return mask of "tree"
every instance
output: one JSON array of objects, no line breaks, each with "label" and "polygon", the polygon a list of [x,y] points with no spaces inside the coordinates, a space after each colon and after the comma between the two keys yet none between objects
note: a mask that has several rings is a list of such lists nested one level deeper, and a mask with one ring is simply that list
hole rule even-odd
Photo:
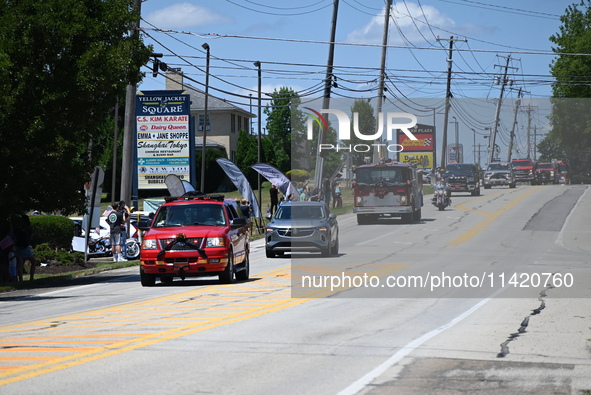
[{"label": "tree", "polygon": [[89,0],[82,2],[75,0],[23,0],[16,2],[1,2],[0,7],[0,86],[5,94],[0,97],[0,156],[5,164],[0,176],[0,214],[36,209],[44,211],[61,211],[66,213],[83,210],[85,200],[81,190],[95,165],[100,159],[101,144],[92,144],[116,102],[116,97],[124,95],[126,84],[139,82],[141,78],[140,68],[149,58],[151,49],[143,44],[139,36],[128,33],[139,16],[127,0]]},{"label": "tree", "polygon": [[[205,174],[205,193],[215,192],[223,182],[226,175],[223,169],[217,164],[216,159],[221,158],[225,158],[227,157],[224,151],[219,149],[207,149],[205,159],[205,167],[207,170]],[[197,164],[195,169],[197,176],[197,183],[196,188],[198,191],[201,184],[201,174],[202,152],[201,150],[196,150],[195,155],[195,163]]]},{"label": "tree", "polygon": [[[267,117],[266,124],[266,130],[271,144],[267,144],[267,149],[265,150],[267,162],[275,166],[284,173],[292,168],[292,147],[297,146],[302,142],[303,136],[303,117],[297,108],[301,101],[297,93],[290,88],[282,87],[279,91],[275,90],[271,95],[272,99],[271,104],[265,108],[264,112]],[[295,116],[292,120],[292,109]]]},{"label": "tree", "polygon": [[[587,174],[591,164],[590,160],[591,132],[591,112],[589,106],[591,95],[591,59],[587,56],[570,55],[574,54],[591,54],[591,0],[582,0],[579,5],[569,5],[561,17],[562,24],[557,34],[550,37],[550,41],[556,45],[552,50],[559,55],[551,63],[551,73],[557,81],[553,84],[552,112],[550,119],[552,128],[546,137],[539,146],[542,155],[553,155],[563,150],[565,157],[552,158],[570,161],[573,174]],[[556,150],[555,146],[561,147]]]},{"label": "tree", "polygon": [[[376,120],[373,108],[366,99],[356,99],[351,108],[351,119],[353,119],[353,113],[357,112],[359,117],[358,124],[359,130],[362,134],[369,135],[375,134],[376,130]],[[358,152],[352,151],[351,154],[352,160],[352,164],[356,166],[361,165],[365,163],[365,157],[372,156],[372,153]],[[357,144],[367,144],[368,142],[357,137],[353,131],[353,122],[351,125],[351,138],[350,142],[353,146]]]},{"label": "tree", "polygon": [[[237,147],[235,164],[243,173],[252,186],[257,186],[257,172],[250,167],[258,162],[258,145],[257,136],[251,135],[246,130],[241,130],[239,134]],[[263,161],[263,155],[260,160]]]}]

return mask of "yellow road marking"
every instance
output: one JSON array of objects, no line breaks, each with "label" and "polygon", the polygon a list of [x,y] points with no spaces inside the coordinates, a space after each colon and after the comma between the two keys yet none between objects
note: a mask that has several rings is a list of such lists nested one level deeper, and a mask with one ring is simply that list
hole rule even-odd
[{"label": "yellow road marking", "polygon": [[[524,193],[501,208],[493,213],[488,213],[477,210],[475,210],[464,207],[468,202],[457,206],[455,208],[478,213],[487,217],[474,227],[450,242],[445,246],[459,246],[475,236],[487,227],[501,215],[518,204],[527,197],[537,191],[542,187],[538,186],[527,190]],[[486,195],[481,198],[492,196],[490,195]],[[471,200],[470,203],[474,201],[475,200]]]},{"label": "yellow road marking", "polygon": [[[331,291],[323,290],[308,293],[299,298],[291,298],[291,268],[286,266],[257,275],[258,281],[229,285],[211,285],[174,294],[112,307],[0,327],[0,333],[7,334],[0,342],[0,386],[24,380],[158,343],[271,313],[302,304],[314,297],[327,296],[344,289]],[[9,365],[18,361],[22,362],[33,361],[31,365],[23,366]],[[37,344],[43,344],[47,347],[37,348]],[[233,301],[233,306],[223,305]]]}]

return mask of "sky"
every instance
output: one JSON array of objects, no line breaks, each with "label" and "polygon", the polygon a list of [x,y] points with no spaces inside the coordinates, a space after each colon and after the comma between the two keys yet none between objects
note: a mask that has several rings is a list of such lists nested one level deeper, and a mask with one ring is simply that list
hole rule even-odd
[{"label": "sky", "polygon": [[[523,135],[527,123],[541,137],[548,128],[543,102],[551,95],[551,78],[549,66],[554,58],[549,37],[559,32],[560,18],[571,1],[557,0],[406,0],[393,2],[393,12],[389,21],[388,48],[386,58],[385,103],[405,103],[420,117],[419,122],[432,124],[434,108],[436,125],[439,131],[443,120],[442,111],[446,88],[450,38],[454,37],[451,91],[454,98],[449,120],[458,122],[459,138],[464,145],[465,158],[476,154],[473,144],[487,144],[486,136],[494,116],[489,107],[483,109],[479,104],[482,99],[495,103],[500,96],[502,84],[495,84],[495,79],[507,71],[503,94],[503,111],[511,114],[520,89],[523,98],[517,127]],[[275,0],[235,0],[169,1],[147,0],[142,3],[142,22],[144,39],[169,67],[180,68],[191,85],[204,90],[206,62],[204,43],[210,46],[210,66],[209,93],[255,113],[258,94],[258,69],[253,63],[258,60],[261,65],[261,89],[265,105],[268,94],[282,87],[289,87],[305,98],[319,98],[323,92],[333,14],[334,0],[279,1]],[[332,98],[376,98],[382,49],[385,1],[340,0],[337,15],[333,74],[336,84],[331,93]],[[138,91],[165,89],[165,76],[154,77],[149,63],[144,69],[146,76]],[[516,154],[523,155],[527,138],[520,136]],[[501,151],[506,150],[508,130],[504,130],[506,136],[500,139]],[[510,128],[511,121],[507,115],[502,129]],[[530,120],[523,105],[532,105]],[[448,133],[455,133],[455,123]]]}]

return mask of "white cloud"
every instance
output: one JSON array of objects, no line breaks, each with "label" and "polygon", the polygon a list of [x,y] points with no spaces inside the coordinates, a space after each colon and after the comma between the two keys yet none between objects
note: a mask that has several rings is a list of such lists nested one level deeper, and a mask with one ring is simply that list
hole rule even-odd
[{"label": "white cloud", "polygon": [[179,28],[196,27],[198,26],[233,22],[231,18],[218,14],[213,11],[206,8],[186,3],[179,3],[154,12],[144,17],[149,22],[159,28]]},{"label": "white cloud", "polygon": [[[435,26],[447,29],[453,28],[455,24],[454,20],[444,15],[434,7],[427,5],[420,6],[414,3],[408,2],[399,2],[392,5],[391,18],[389,24],[389,38],[388,43],[392,45],[409,45],[402,35],[415,46],[425,42],[425,37],[430,41],[436,40],[430,30],[429,24],[436,35],[447,34],[443,32],[438,32]],[[356,43],[367,44],[381,44],[382,40],[384,23],[384,10],[378,15],[374,16],[365,26],[351,32],[347,37],[347,41]],[[393,23],[392,18],[396,18],[396,24]]]}]

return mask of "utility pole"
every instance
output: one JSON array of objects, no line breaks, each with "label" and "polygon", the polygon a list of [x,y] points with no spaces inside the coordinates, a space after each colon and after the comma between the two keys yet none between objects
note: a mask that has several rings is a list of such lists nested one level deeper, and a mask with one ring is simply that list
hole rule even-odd
[{"label": "utility pole", "polygon": [[534,162],[537,161],[537,125],[534,125],[534,139],[533,156],[533,160]]},{"label": "utility pole", "polygon": [[498,131],[499,120],[504,90],[506,85],[512,85],[513,81],[507,79],[508,68],[518,69],[514,67],[510,67],[509,64],[511,57],[510,55],[506,57],[500,56],[506,59],[506,63],[505,66],[494,65],[497,67],[504,67],[504,71],[503,75],[502,80],[497,77],[497,80],[501,85],[500,95],[497,104],[494,124],[491,130],[490,139],[490,148],[488,160],[488,164],[492,163],[494,156],[496,135]]},{"label": "utility pole", "polygon": [[116,179],[117,159],[118,137],[119,108],[119,99],[117,96],[115,107],[114,120],[113,153],[113,163],[112,176],[111,197],[111,201],[119,201],[115,199],[116,192]]},{"label": "utility pole", "polygon": [[[322,109],[329,109],[330,105],[330,100],[331,88],[333,80],[333,73],[334,52],[336,36],[336,25],[337,21],[339,0],[333,0],[333,11],[331,29],[331,34],[329,48],[329,53],[327,65]],[[317,151],[316,150],[315,183],[316,188],[322,188],[323,164],[324,159],[320,154],[320,144],[325,143],[326,139],[325,132],[324,134],[321,127],[319,131]]]},{"label": "utility pole", "polygon": [[507,162],[510,163],[511,161],[512,154],[513,144],[515,133],[515,129],[517,122],[517,115],[519,108],[521,100],[522,88],[519,88],[518,94],[517,96],[514,114],[514,118],[510,135],[510,140],[508,148]]},{"label": "utility pole", "polygon": [[[127,84],[124,123],[124,136],[122,156],[122,165],[120,199],[129,203],[131,199],[132,180],[134,163],[133,164],[135,146],[133,146],[136,138],[135,119],[135,102],[136,98],[137,84]],[[135,36],[139,35],[139,31],[141,16],[141,6],[142,0],[134,0],[134,7],[138,13],[138,19],[131,27],[131,35]]]},{"label": "utility pole", "polygon": [[437,41],[449,41],[449,53],[447,61],[448,63],[447,82],[446,93],[446,97],[443,128],[442,148],[441,167],[445,168],[447,164],[447,133],[449,117],[450,99],[453,97],[451,93],[451,75],[452,65],[453,43],[456,41],[463,42],[467,42],[467,40],[462,40],[455,38],[452,36],[448,39],[442,39],[437,36]]},{"label": "utility pole", "polygon": [[[386,5],[384,19],[384,27],[382,45],[379,80],[378,81],[378,91],[376,113],[376,129],[379,129],[379,125],[381,120],[380,118],[382,110],[383,95],[384,89],[386,54],[387,54],[388,34],[390,14],[392,4],[392,0],[387,0]],[[373,155],[374,163],[377,163],[380,158],[380,153],[376,148]],[[381,137],[379,137],[376,143],[381,143]]]}]

